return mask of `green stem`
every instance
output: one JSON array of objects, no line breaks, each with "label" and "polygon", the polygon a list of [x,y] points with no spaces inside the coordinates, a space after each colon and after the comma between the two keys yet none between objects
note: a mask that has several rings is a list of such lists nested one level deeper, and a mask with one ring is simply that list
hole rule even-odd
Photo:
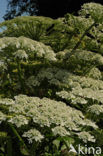
[{"label": "green stem", "polygon": [[29,156],[29,151],[26,145],[23,140],[20,136],[18,132],[16,130],[13,125],[9,123],[9,126],[14,134],[18,139],[23,148],[25,148],[27,155]]},{"label": "green stem", "polygon": [[76,49],[80,46],[81,42],[85,36],[92,28],[92,27],[96,25],[96,22],[95,22],[89,26],[82,35],[80,39],[76,44],[70,53],[69,57],[67,58],[69,58],[74,54]]},{"label": "green stem", "polygon": [[12,156],[12,141],[11,137],[8,137],[7,142],[7,156]]},{"label": "green stem", "polygon": [[63,142],[69,152],[70,149],[68,145],[64,139]]}]

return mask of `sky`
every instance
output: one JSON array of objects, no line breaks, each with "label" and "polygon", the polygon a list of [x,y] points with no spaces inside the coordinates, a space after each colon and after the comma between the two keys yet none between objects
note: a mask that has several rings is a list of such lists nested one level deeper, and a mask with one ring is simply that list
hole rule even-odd
[{"label": "sky", "polygon": [[2,18],[6,12],[8,2],[6,1],[8,0],[0,0],[0,22],[4,21],[3,20],[3,18]]}]

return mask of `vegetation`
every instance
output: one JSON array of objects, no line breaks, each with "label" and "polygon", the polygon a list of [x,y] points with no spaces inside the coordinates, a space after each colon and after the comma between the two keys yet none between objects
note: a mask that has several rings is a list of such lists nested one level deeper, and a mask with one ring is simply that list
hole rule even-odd
[{"label": "vegetation", "polygon": [[[87,3],[82,6],[78,16],[74,16],[68,13],[63,18],[53,19],[45,17],[28,16],[18,17],[4,22],[0,24],[1,33],[0,34],[0,126],[0,156],[70,156],[77,154],[69,152],[71,144],[77,151],[77,145],[80,144],[85,148],[85,144],[89,147],[99,147],[103,150],[103,70],[103,17],[102,19],[103,11],[103,6],[95,3]],[[99,154],[102,156],[103,153]]]}]

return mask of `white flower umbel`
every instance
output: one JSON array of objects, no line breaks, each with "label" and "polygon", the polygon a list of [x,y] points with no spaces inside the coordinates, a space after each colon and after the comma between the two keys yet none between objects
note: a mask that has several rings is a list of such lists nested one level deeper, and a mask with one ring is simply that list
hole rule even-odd
[{"label": "white flower umbel", "polygon": [[4,121],[6,120],[6,115],[0,111],[0,124]]},{"label": "white flower umbel", "polygon": [[97,22],[102,23],[103,21],[102,14],[103,16],[103,5],[102,5],[98,3],[94,3],[90,2],[92,3],[85,3],[82,7],[81,12],[80,10],[80,15],[85,17],[88,16],[92,18],[92,20],[93,18],[95,22]]},{"label": "white flower umbel", "polygon": [[29,131],[25,132],[24,131],[23,137],[26,137],[28,139],[29,143],[32,143],[33,141],[40,142],[41,142],[41,141],[44,137],[43,136],[38,130],[34,129],[30,129]]},{"label": "white flower umbel", "polygon": [[17,127],[21,127],[23,125],[27,125],[29,121],[28,121],[26,117],[22,115],[18,115],[14,117],[13,117],[9,120],[7,121],[9,122],[16,125]]},{"label": "white flower umbel", "polygon": [[[66,105],[64,102],[58,101],[53,100],[46,98],[41,99],[37,97],[29,97],[25,95],[18,95],[17,97],[16,95],[13,101],[11,99],[11,106],[10,103],[10,98],[9,100],[9,104],[5,103],[7,102],[0,103],[4,106],[7,107],[9,111],[8,114],[9,115],[6,115],[1,112],[0,116],[1,122],[7,119],[7,122],[12,124],[19,128],[22,128],[22,126],[27,127],[28,127],[29,131],[28,134],[27,132],[28,136],[30,131],[30,138],[29,142],[31,142],[33,135],[36,136],[42,136],[36,133],[38,133],[38,132],[32,129],[35,129],[35,125],[38,125],[36,129],[45,136],[47,132],[46,131],[47,130],[49,130],[48,134],[49,133],[53,132],[54,135],[65,136],[72,134],[77,134],[79,130],[81,133],[81,131],[84,126],[91,127],[95,129],[97,128],[96,124],[90,120],[87,121],[81,111],[79,111],[71,107]],[[36,141],[40,141],[38,137],[34,137]],[[29,124],[31,120],[32,121],[32,125],[31,129]],[[8,99],[3,99],[3,101],[6,101]]]},{"label": "white flower umbel", "polygon": [[6,46],[1,46],[3,45],[1,44],[0,45],[0,49],[2,52],[2,56],[4,56],[8,58],[13,58],[15,54],[15,56],[16,58],[23,59],[25,58],[26,59],[30,57],[33,57],[34,59],[39,58],[44,58],[44,60],[52,61],[56,61],[56,55],[52,49],[50,48],[52,47],[47,46],[40,42],[35,41],[31,39],[24,37],[17,37],[19,38],[13,37],[2,37],[4,38],[0,38],[0,43],[4,43],[2,44],[4,45]]},{"label": "white flower umbel", "polygon": [[0,99],[0,105],[11,105],[15,103],[12,99],[6,98],[2,99],[1,97]]},{"label": "white flower umbel", "polygon": [[55,136],[59,135],[60,136],[67,136],[71,134],[65,129],[65,128],[61,126],[56,126],[58,127],[53,128],[52,131]]},{"label": "white flower umbel", "polygon": [[15,58],[22,60],[27,59],[28,59],[28,56],[24,50],[19,50],[14,53]]},{"label": "white flower umbel", "polygon": [[98,115],[103,114],[103,105],[99,105],[95,104],[93,105],[88,108],[88,112],[92,113],[96,115]]},{"label": "white flower umbel", "polygon": [[90,135],[88,132],[82,131],[84,132],[81,132],[77,134],[82,141],[86,143],[89,141],[91,142],[95,142],[95,140],[94,136]]}]

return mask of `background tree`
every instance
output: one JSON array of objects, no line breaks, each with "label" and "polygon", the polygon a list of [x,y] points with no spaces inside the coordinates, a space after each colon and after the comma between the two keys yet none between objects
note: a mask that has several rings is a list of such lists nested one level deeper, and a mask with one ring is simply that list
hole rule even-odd
[{"label": "background tree", "polygon": [[62,1],[56,0],[48,0],[50,1],[46,0],[8,0],[8,6],[5,16],[4,14],[4,19],[6,20],[11,19],[15,17],[20,16],[24,14],[29,14],[30,16],[35,15],[45,16],[53,18],[63,17],[67,12],[71,13],[75,13],[75,15],[80,8],[83,3],[90,2],[95,2],[103,4],[103,1],[101,0],[77,0],[79,1],[71,0],[60,0]]}]

